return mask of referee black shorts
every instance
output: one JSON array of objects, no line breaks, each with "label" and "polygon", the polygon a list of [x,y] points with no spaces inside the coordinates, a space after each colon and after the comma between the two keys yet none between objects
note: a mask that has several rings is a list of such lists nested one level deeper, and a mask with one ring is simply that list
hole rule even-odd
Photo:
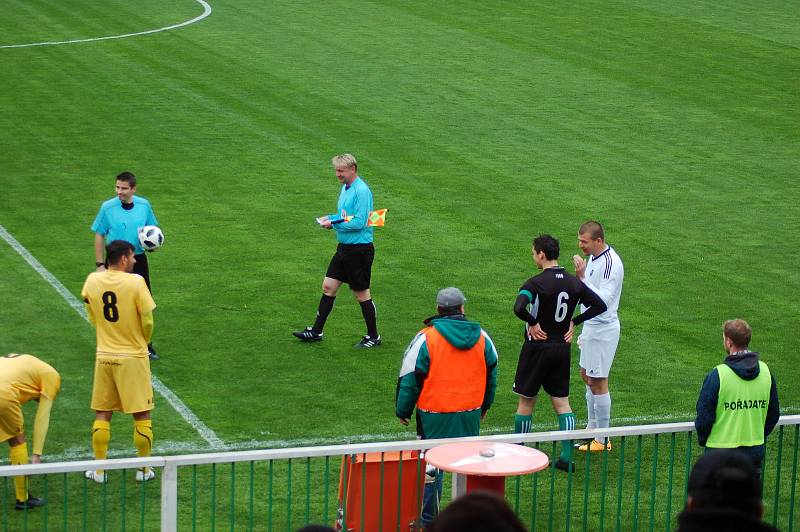
[{"label": "referee black shorts", "polygon": [[540,388],[544,388],[545,392],[552,397],[567,397],[569,392],[571,345],[563,342],[531,341],[526,341],[521,350],[516,372],[513,390],[517,394],[528,398],[532,398],[538,395]]},{"label": "referee black shorts", "polygon": [[374,247],[372,243],[364,244],[344,244],[340,243],[327,269],[326,276],[349,284],[351,290],[358,291],[366,290],[370,287],[371,275],[371,269],[374,258]]},{"label": "referee black shorts", "polygon": [[143,277],[147,286],[149,291],[152,293],[150,279],[148,262],[146,253],[142,253],[140,254],[136,254],[134,257],[136,261],[133,268],[133,272]]}]

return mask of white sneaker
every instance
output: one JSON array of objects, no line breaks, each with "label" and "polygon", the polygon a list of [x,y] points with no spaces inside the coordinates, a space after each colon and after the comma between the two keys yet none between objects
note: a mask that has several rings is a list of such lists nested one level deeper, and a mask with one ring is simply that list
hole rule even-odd
[{"label": "white sneaker", "polygon": [[107,476],[105,472],[98,472],[94,470],[89,470],[85,472],[85,478],[88,479],[93,480],[97,483],[101,484],[106,482]]},{"label": "white sneaker", "polygon": [[147,468],[145,471],[137,470],[136,475],[136,482],[145,482],[154,479],[156,475],[154,470]]}]

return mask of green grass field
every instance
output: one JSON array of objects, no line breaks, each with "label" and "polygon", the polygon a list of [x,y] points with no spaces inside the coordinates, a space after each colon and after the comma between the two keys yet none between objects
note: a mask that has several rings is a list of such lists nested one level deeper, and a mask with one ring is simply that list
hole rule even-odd
[{"label": "green grass field", "polygon": [[[138,193],[151,200],[168,241],[150,260],[157,304],[155,343],[163,359],[152,366],[155,374],[229,447],[246,448],[412,438],[414,429],[401,427],[393,415],[394,390],[403,348],[433,309],[437,289],[456,284],[468,295],[467,311],[491,333],[501,354],[498,398],[483,427],[490,432],[509,432],[517,398],[510,392],[522,327],[510,311],[518,288],[534,271],[529,251],[531,238],[545,231],[561,239],[564,260],[577,252],[576,227],[591,217],[602,221],[627,270],[620,312],[623,330],[611,384],[617,425],[690,420],[703,375],[722,359],[720,324],[730,317],[745,317],[754,328],[753,348],[763,353],[777,379],[784,413],[800,413],[796,298],[800,285],[792,241],[800,215],[798,182],[800,45],[797,3],[774,0],[759,2],[624,1],[559,4],[386,1],[274,2],[213,2],[210,17],[179,29],[135,37],[73,44],[0,49],[0,224],[75,295],[94,262],[90,226],[101,202],[113,195],[114,175],[125,169],[138,174]],[[89,325],[7,243],[0,241],[0,352],[30,352],[52,363],[63,374],[63,391],[54,410],[46,454],[68,458],[91,457],[89,401],[95,337]],[[338,187],[328,159],[344,151],[353,152],[379,206],[389,208],[386,227],[377,230],[373,288],[384,344],[368,352],[352,349],[365,329],[358,306],[345,290],[340,295],[321,344],[303,345],[289,334],[312,320],[335,237],[315,226],[314,217],[334,210]],[[196,1],[70,2],[0,0],[0,46],[118,35],[173,25],[200,15],[202,8]],[[159,396],[154,419],[155,453],[210,450],[208,443]],[[115,420],[111,452],[125,456],[133,454],[128,418]],[[586,417],[582,386],[575,370],[572,403],[579,420]],[[549,405],[540,403],[535,420],[544,431],[556,427]]]}]

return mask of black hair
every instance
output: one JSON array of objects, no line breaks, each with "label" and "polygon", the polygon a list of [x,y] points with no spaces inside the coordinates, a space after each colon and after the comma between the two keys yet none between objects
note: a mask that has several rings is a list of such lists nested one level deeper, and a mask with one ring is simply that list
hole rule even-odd
[{"label": "black hair", "polygon": [[559,258],[560,250],[559,241],[550,235],[546,234],[542,234],[533,240],[533,247],[536,252],[544,252],[545,256],[548,260],[556,260]]},{"label": "black hair", "polygon": [[760,517],[761,505],[761,483],[758,469],[751,458],[740,451],[732,449],[721,449],[707,452],[700,457],[693,468],[689,478],[687,490],[693,501],[693,508],[730,508]]},{"label": "black hair", "polygon": [[477,490],[466,494],[451,502],[434,520],[426,530],[426,532],[483,532],[489,530],[496,532],[528,532],[525,527],[504,499],[495,493]]},{"label": "black hair", "polygon": [[116,176],[116,181],[122,181],[128,183],[131,188],[136,187],[136,177],[133,173],[128,171],[125,171]]},{"label": "black hair", "polygon": [[119,263],[122,257],[126,256],[130,253],[134,252],[134,246],[129,242],[122,240],[115,240],[106,245],[106,257],[109,265],[115,265]]}]

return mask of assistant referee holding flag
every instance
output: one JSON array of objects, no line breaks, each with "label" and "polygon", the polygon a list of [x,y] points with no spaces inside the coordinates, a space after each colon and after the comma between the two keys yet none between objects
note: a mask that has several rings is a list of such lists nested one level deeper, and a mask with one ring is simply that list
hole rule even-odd
[{"label": "assistant referee holding flag", "polygon": [[342,186],[337,205],[337,213],[322,217],[317,220],[323,228],[335,230],[339,244],[331,260],[324,278],[322,288],[323,294],[320,300],[314,324],[303,330],[294,332],[294,336],[305,342],[314,342],[322,339],[324,325],[333,307],[337,292],[343,283],[347,283],[360,305],[368,333],[355,346],[361,348],[372,348],[381,344],[381,338],[377,329],[376,316],[377,312],[370,291],[371,270],[374,257],[373,234],[374,228],[368,225],[369,214],[373,209],[373,197],[370,189],[357,172],[357,163],[354,156],[348,153],[332,157],[336,176]]}]

